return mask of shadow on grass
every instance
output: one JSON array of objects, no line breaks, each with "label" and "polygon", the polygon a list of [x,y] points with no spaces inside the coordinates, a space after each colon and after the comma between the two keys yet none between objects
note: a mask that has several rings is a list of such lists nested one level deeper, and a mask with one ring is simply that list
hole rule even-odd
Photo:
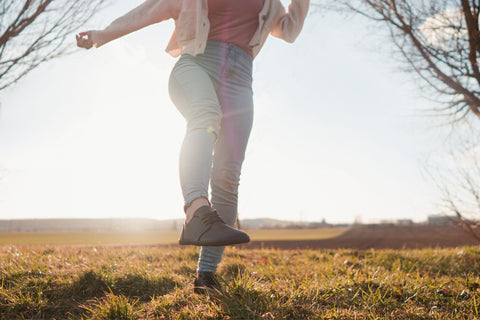
[{"label": "shadow on grass", "polygon": [[220,295],[216,297],[216,302],[226,315],[234,319],[269,319],[273,318],[290,319],[310,319],[316,315],[315,308],[301,301],[297,301],[287,296],[284,296],[252,287],[246,287],[242,285],[236,285]]},{"label": "shadow on grass", "polygon": [[31,288],[20,286],[11,290],[9,299],[11,302],[1,306],[0,311],[0,319],[22,318],[40,318],[44,319],[57,318],[76,318],[85,312],[83,306],[96,299],[102,298],[109,294],[126,296],[143,301],[148,301],[154,296],[162,296],[172,291],[177,287],[178,283],[166,276],[147,276],[135,274],[119,275],[119,277],[112,278],[92,270],[88,270],[82,273],[73,281],[69,283],[61,283],[52,281],[42,284],[42,288],[32,294]]}]

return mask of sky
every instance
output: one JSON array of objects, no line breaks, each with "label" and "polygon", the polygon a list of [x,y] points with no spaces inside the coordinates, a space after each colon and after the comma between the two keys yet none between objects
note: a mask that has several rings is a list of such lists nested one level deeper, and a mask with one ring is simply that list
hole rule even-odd
[{"label": "sky", "polygon": [[[428,215],[438,213],[439,192],[424,170],[430,156],[443,151],[446,131],[436,125],[440,121],[426,114],[433,103],[424,98],[410,74],[401,71],[399,57],[391,54],[387,39],[363,19],[311,9],[301,34],[293,45],[271,37],[253,63],[255,120],[242,172],[239,200],[239,214],[242,219],[264,217],[288,220],[315,221],[325,220],[330,223],[371,222],[400,219],[426,220]],[[160,219],[183,218],[182,200],[178,177],[178,156],[186,124],[168,97],[168,76],[176,60],[164,52],[174,26],[172,21],[166,21],[139,31],[94,50],[78,50],[75,54],[43,64],[15,85],[0,93],[0,219],[53,218],[89,218],[136,217]],[[85,28],[104,28],[110,21],[142,2],[118,0],[104,11]]]}]

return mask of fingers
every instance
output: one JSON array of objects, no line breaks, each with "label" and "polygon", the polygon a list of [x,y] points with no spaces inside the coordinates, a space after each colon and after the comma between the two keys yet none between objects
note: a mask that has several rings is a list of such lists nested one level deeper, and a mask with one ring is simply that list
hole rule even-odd
[{"label": "fingers", "polygon": [[87,32],[82,32],[77,35],[76,34],[76,38],[77,46],[83,48],[88,49],[92,48],[93,44],[93,42],[91,38],[91,32],[89,31]]}]

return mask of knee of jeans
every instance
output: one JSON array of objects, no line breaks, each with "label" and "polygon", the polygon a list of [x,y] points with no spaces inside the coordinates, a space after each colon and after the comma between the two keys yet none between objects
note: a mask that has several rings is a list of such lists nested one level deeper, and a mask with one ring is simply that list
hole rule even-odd
[{"label": "knee of jeans", "polygon": [[187,124],[188,131],[192,131],[203,130],[209,133],[213,134],[217,137],[220,130],[221,120],[221,114],[215,113],[210,113],[204,114],[197,116],[195,116],[190,119]]}]

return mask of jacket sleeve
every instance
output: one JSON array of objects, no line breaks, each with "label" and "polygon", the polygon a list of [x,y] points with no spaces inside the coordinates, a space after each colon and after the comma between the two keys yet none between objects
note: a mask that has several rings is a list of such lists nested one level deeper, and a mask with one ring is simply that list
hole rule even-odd
[{"label": "jacket sleeve", "polygon": [[292,1],[288,8],[288,14],[285,10],[281,4],[277,9],[277,13],[278,17],[276,22],[271,32],[273,36],[283,39],[286,41],[291,43],[294,42],[297,37],[302,29],[308,10],[310,0],[292,0]]},{"label": "jacket sleeve", "polygon": [[103,31],[106,36],[106,42],[116,39],[125,35],[143,28],[152,24],[160,22],[174,17],[178,10],[178,5],[176,5],[175,0],[147,0],[124,15],[116,19],[109,25]]}]

